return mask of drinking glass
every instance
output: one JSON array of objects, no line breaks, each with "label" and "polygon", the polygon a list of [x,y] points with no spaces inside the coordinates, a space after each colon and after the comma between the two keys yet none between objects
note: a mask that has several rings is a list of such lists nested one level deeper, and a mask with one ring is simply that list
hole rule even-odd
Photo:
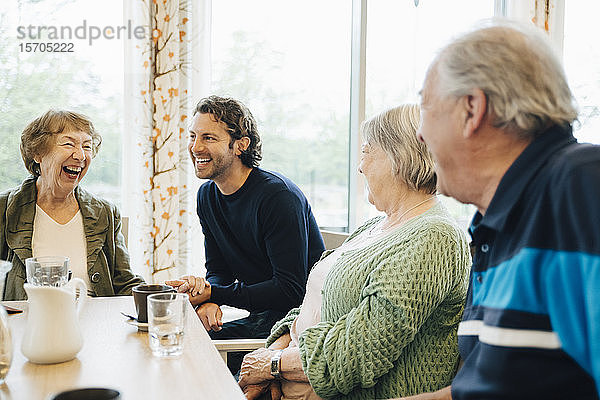
[{"label": "drinking glass", "polygon": [[187,294],[181,293],[161,293],[149,295],[147,298],[149,345],[154,355],[160,357],[181,355],[183,351],[184,329],[186,308],[188,300]]},{"label": "drinking glass", "polygon": [[67,283],[68,279],[69,262],[69,258],[64,256],[44,256],[40,257],[26,258],[26,268],[27,282],[36,286],[47,286],[60,287]]},{"label": "drinking glass", "polygon": [[[8,323],[8,317],[4,307],[0,306],[0,385],[3,384],[12,362],[13,348],[11,335]],[[2,287],[4,282],[6,274],[11,268],[12,264],[8,262],[0,260],[0,275],[2,282]]]}]

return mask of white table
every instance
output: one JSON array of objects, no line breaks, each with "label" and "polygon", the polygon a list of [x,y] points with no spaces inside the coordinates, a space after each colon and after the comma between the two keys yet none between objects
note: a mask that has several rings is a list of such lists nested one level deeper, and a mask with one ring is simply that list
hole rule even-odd
[{"label": "white table", "polygon": [[120,391],[123,399],[215,399],[232,400],[245,398],[190,305],[187,314],[184,342],[184,354],[178,357],[162,359],[153,356],[147,344],[147,332],[138,332],[137,328],[126,323],[121,311],[134,315],[136,310],[131,296],[90,298],[79,317],[85,344],[76,359],[61,364],[39,365],[28,362],[19,349],[27,318],[27,302],[7,302],[3,303],[26,311],[20,314],[8,315],[13,338],[13,361],[4,386],[0,386],[0,399],[45,399],[49,394],[75,388],[88,387],[109,387]]}]

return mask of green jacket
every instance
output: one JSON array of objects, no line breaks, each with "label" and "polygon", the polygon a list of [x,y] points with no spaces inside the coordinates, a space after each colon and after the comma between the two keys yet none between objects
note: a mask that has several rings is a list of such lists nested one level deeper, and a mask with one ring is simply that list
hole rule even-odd
[{"label": "green jacket", "polygon": [[[299,334],[299,347],[303,369],[316,393],[324,399],[343,399],[364,400],[397,398],[440,389],[450,384],[458,366],[457,328],[461,318],[466,294],[470,257],[466,238],[441,205],[437,205],[421,215],[412,218],[391,234],[366,247],[343,252],[328,272],[322,289],[321,322]],[[287,332],[300,309],[293,309],[284,319],[274,325],[268,344]],[[350,236],[348,240],[373,227],[380,219],[376,218],[366,223]]]},{"label": "green jacket", "polygon": [[[87,243],[87,269],[92,287],[88,289],[96,296],[130,295],[132,287],[144,282],[142,278],[132,273],[129,264],[129,258],[121,230],[121,219],[116,207],[77,186],[75,193],[81,211]],[[3,300],[24,300],[26,296],[23,286],[26,279],[25,260],[32,256],[33,223],[36,210],[37,189],[36,188],[36,177],[30,176],[18,187],[0,194],[0,259],[11,261],[12,267],[6,277]]]}]

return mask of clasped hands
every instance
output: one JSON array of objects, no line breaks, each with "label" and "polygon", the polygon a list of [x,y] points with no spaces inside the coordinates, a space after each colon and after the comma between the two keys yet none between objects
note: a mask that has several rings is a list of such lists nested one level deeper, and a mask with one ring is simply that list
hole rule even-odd
[{"label": "clasped hands", "polygon": [[205,278],[188,275],[176,280],[170,280],[165,282],[165,284],[172,286],[180,293],[187,293],[191,304],[196,307],[196,312],[207,331],[220,331],[223,324],[222,319],[222,312],[220,308],[217,304],[209,302],[211,295],[211,285]]},{"label": "clasped hands", "polygon": [[280,384],[271,374],[271,359],[277,350],[266,348],[259,348],[245,356],[239,374],[239,384],[244,394],[248,400],[258,399],[265,392],[270,391],[272,400],[279,400],[282,396]]}]

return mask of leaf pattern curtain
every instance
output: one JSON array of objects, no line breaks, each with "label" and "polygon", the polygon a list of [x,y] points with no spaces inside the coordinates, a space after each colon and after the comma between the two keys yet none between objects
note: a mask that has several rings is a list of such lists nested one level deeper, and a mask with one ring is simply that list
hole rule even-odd
[{"label": "leaf pattern curtain", "polygon": [[564,37],[564,21],[565,1],[550,0],[530,0],[534,2],[531,6],[533,15],[531,19],[532,23],[541,29],[543,29],[550,38],[559,56],[562,57]]},{"label": "leaf pattern curtain", "polygon": [[188,184],[188,170],[190,166],[186,139],[190,108],[189,95],[192,36],[191,31],[191,5],[189,0],[131,0],[125,10],[125,14],[147,30],[146,40],[130,41],[126,54],[126,106],[127,132],[130,152],[125,152],[125,166],[124,185],[127,191],[130,216],[130,235],[129,246],[133,271],[142,271],[146,281],[159,282],[179,276],[187,272],[189,250],[189,237],[188,220],[190,216],[190,206]]},{"label": "leaf pattern curtain", "polygon": [[564,21],[565,1],[559,0],[525,0],[521,1],[512,1],[506,2],[507,18],[524,23],[532,23],[546,33],[550,39],[559,57],[562,56],[564,25]]},{"label": "leaf pattern curtain", "polygon": [[534,15],[532,18],[532,22],[537,26],[543,29],[547,32],[550,32],[550,25],[551,11],[553,7],[550,0],[535,0],[533,7],[533,11]]}]

